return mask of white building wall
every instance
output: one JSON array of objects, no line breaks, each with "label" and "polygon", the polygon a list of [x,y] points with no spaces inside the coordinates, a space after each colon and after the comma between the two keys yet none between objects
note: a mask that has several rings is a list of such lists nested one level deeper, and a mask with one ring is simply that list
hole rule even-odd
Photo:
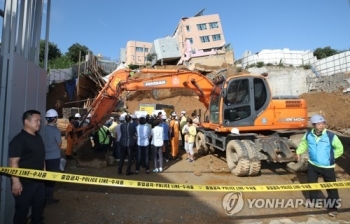
[{"label": "white building wall", "polygon": [[261,52],[254,54],[248,51],[245,53],[242,59],[242,67],[244,68],[250,65],[256,64],[259,62],[264,62],[265,65],[269,63],[276,65],[280,64],[297,66],[306,65],[310,64],[316,70],[318,75],[322,76],[326,76],[331,75],[342,72],[350,72],[350,51],[343,52],[323,59],[317,60],[312,51],[292,51],[288,49],[278,49],[276,50],[262,50]]},{"label": "white building wall", "polygon": [[271,64],[276,65],[280,64],[280,63],[289,65],[298,66],[310,63],[310,64],[314,63],[317,59],[313,56],[313,52],[311,51],[292,51],[288,49],[283,49],[269,50],[265,49],[260,52],[255,54],[253,54],[249,51],[245,52],[245,53],[242,59],[242,67],[246,67],[250,65],[256,64],[259,62],[264,62],[264,64]]},{"label": "white building wall", "polygon": [[350,51],[346,51],[346,52],[341,53],[316,61],[313,65],[321,77],[322,76],[326,76],[331,75],[342,72],[349,72],[350,70]]}]

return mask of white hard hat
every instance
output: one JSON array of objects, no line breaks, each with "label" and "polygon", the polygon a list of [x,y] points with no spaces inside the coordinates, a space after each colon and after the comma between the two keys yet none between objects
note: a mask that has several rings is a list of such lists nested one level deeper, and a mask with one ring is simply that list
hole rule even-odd
[{"label": "white hard hat", "polygon": [[57,111],[53,109],[49,109],[46,113],[46,116],[44,116],[50,118],[57,117],[58,117],[58,115]]},{"label": "white hard hat", "polygon": [[310,120],[312,124],[314,124],[324,122],[326,121],[323,116],[316,114],[317,115],[313,115]]},{"label": "white hard hat", "polygon": [[82,116],[78,113],[76,113],[74,117],[76,118],[80,118]]},{"label": "white hard hat", "polygon": [[171,115],[171,116],[175,117],[176,116],[176,112],[172,112]]},{"label": "white hard hat", "polygon": [[233,134],[239,135],[240,133],[239,134],[239,129],[237,128],[232,128],[231,131],[232,135]]},{"label": "white hard hat", "polygon": [[92,117],[91,116],[90,112],[87,117],[88,118]]},{"label": "white hard hat", "polygon": [[132,119],[137,119],[138,118],[136,114],[132,114],[131,118],[132,116]]},{"label": "white hard hat", "polygon": [[119,119],[121,121],[125,121],[125,115],[122,114]]},{"label": "white hard hat", "polygon": [[162,115],[161,118],[161,119],[165,120],[166,119],[166,115]]},{"label": "white hard hat", "polygon": [[181,111],[181,114],[186,114],[186,111],[182,110],[184,111]]}]

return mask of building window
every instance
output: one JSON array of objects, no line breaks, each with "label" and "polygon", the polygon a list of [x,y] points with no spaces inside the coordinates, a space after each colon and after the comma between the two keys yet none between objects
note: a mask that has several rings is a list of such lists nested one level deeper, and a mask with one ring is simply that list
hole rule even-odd
[{"label": "building window", "polygon": [[144,48],[144,52],[148,53],[146,52],[148,52],[148,48]]},{"label": "building window", "polygon": [[218,28],[219,26],[218,27],[218,22],[213,22],[209,23],[210,30],[211,29]]},{"label": "building window", "polygon": [[210,42],[209,36],[201,36],[200,39],[202,43],[206,42]]},{"label": "building window", "polygon": [[197,24],[198,31],[199,30],[206,30],[207,28],[206,24],[205,23],[203,24]]},{"label": "building window", "polygon": [[187,32],[190,32],[190,26],[188,24],[186,27]]},{"label": "building window", "polygon": [[141,47],[136,47],[136,52],[143,52],[143,48]]},{"label": "building window", "polygon": [[190,44],[193,44],[193,38],[188,38],[185,40],[189,40]]},{"label": "building window", "polygon": [[212,35],[212,39],[213,41],[217,41],[221,40],[221,35],[219,34],[214,34],[216,35]]}]

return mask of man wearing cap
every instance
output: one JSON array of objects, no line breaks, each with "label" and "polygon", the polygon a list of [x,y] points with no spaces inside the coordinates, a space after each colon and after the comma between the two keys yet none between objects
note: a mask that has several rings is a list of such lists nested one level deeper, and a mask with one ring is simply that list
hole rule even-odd
[{"label": "man wearing cap", "polygon": [[79,126],[79,120],[81,117],[80,113],[76,113],[74,116],[74,120],[73,123],[75,128],[78,128]]},{"label": "man wearing cap", "polygon": [[[336,178],[334,169],[335,167],[335,159],[339,158],[343,153],[343,146],[337,135],[331,132],[326,129],[326,120],[320,115],[312,115],[311,120],[313,127],[312,131],[307,131],[297,149],[296,153],[299,161],[301,153],[308,152],[309,159],[308,157],[307,179],[308,183],[318,183],[318,176],[322,176],[324,182],[336,182]],[[326,202],[323,206],[330,210],[329,215],[333,217],[337,215],[337,209],[340,205],[339,195],[337,189],[327,189],[328,196],[326,201],[322,200],[318,197],[319,190],[313,190],[309,191],[310,201],[311,203],[306,205],[309,207],[322,208],[321,202]]]},{"label": "man wearing cap", "polygon": [[82,126],[84,127],[88,126],[89,122],[90,124],[91,114],[89,113],[84,121]]},{"label": "man wearing cap", "polygon": [[[58,114],[56,110],[52,109],[47,111],[45,116],[47,123],[45,126],[44,144],[45,146],[45,162],[47,171],[60,172],[61,149],[62,143],[61,134],[60,130],[56,126],[58,118]],[[59,200],[53,198],[55,183],[54,181],[45,181],[46,193],[46,204],[53,204],[58,202]]]},{"label": "man wearing cap", "polygon": [[[186,111],[182,110],[184,111],[181,111],[180,122],[180,130],[183,130],[184,126],[187,124]],[[184,149],[185,145],[185,137],[183,133],[181,131],[180,135],[181,134],[182,146]]]}]

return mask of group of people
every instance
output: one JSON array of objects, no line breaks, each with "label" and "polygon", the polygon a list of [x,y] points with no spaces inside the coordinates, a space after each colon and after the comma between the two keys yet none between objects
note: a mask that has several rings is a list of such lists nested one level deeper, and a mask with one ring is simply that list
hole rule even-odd
[{"label": "group of people", "polygon": [[[150,173],[150,167],[149,163],[151,156],[154,164],[153,173],[163,172],[164,166],[164,161],[167,162],[172,159],[178,159],[180,134],[183,138],[183,146],[188,154],[188,162],[194,162],[194,154],[193,147],[196,134],[196,128],[192,119],[186,117],[186,111],[181,112],[180,123],[176,113],[177,112],[172,112],[168,121],[166,115],[160,113],[154,116],[147,115],[138,117],[136,115],[124,114],[120,114],[119,121],[116,125],[111,124],[109,127],[110,134],[114,136],[112,145],[114,158],[119,161],[118,170],[118,174],[122,174],[123,172],[124,161],[127,161],[126,175],[139,174],[141,166],[145,167],[147,175]],[[131,172],[132,161],[136,161],[135,172]]]},{"label": "group of people", "polygon": [[[118,154],[120,161],[117,173],[122,174],[125,155],[128,155],[128,163],[125,175],[131,175],[131,162],[136,148],[136,162],[135,175],[140,171],[140,166],[144,166],[149,174],[148,154],[151,147],[153,151],[154,172],[163,172],[163,150],[167,159],[168,153],[162,149],[166,144],[167,135],[171,143],[173,156],[177,156],[176,141],[178,144],[180,131],[184,136],[185,148],[190,162],[194,160],[193,153],[193,147],[196,130],[193,118],[181,119],[186,116],[183,112],[179,123],[176,118],[176,113],[172,112],[168,128],[166,118],[162,115],[153,120],[146,117],[140,117],[138,123],[136,119],[132,122],[132,116],[126,114],[120,115],[120,123],[115,126],[115,133],[116,145],[120,150]],[[22,114],[23,129],[10,141],[8,154],[10,167],[15,168],[54,171],[59,171],[60,149],[62,143],[60,132],[56,126],[58,116],[57,111],[50,109],[45,114],[46,122],[44,139],[38,132],[42,123],[40,111],[30,109]],[[335,182],[336,178],[334,170],[335,160],[343,154],[343,146],[338,137],[326,129],[326,121],[321,115],[314,115],[311,119],[313,128],[305,133],[296,151],[299,161],[303,153],[308,153],[308,164],[307,175],[308,183],[317,183],[320,175],[326,182]],[[26,223],[29,210],[31,206],[31,223],[43,223],[43,212],[46,205],[59,202],[53,197],[55,182],[11,176],[12,190],[15,201],[15,211],[13,223]],[[328,196],[327,200],[337,202],[326,205],[330,210],[329,215],[337,216],[337,209],[340,205],[338,189],[327,189]],[[317,191],[310,190],[309,207],[320,208],[319,196]],[[180,123],[184,121],[182,129]]]}]

